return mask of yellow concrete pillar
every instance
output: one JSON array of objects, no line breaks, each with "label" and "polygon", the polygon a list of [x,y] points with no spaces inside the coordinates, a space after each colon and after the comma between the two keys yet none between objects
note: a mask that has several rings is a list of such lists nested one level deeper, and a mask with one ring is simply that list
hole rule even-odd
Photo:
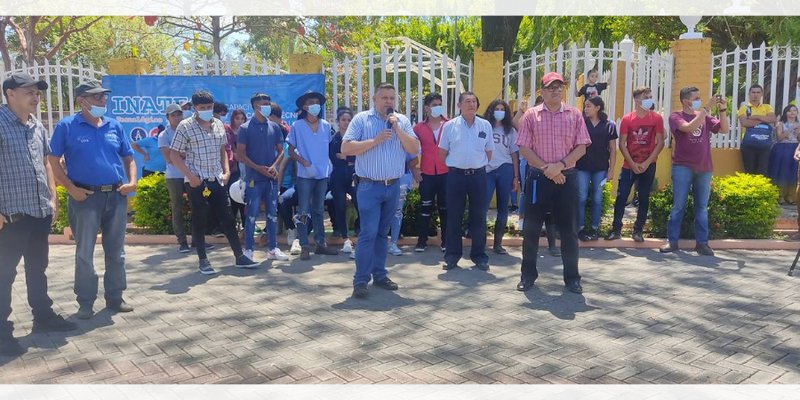
[{"label": "yellow concrete pillar", "polygon": [[139,58],[126,58],[124,59],[110,59],[108,62],[108,73],[111,75],[142,75],[148,73],[150,70],[150,65],[148,60]]},{"label": "yellow concrete pillar", "polygon": [[475,48],[474,53],[473,86],[473,90],[482,104],[488,105],[491,101],[502,97],[503,93],[503,51],[492,51],[484,52],[479,48]]},{"label": "yellow concrete pillar", "polygon": [[626,96],[632,96],[632,93],[626,90],[626,84],[625,80],[626,74],[626,62],[622,60],[618,60],[614,62],[617,64],[617,72],[615,77],[613,77],[616,87],[616,95],[614,99],[609,99],[614,101],[615,107],[615,114],[613,117],[616,121],[624,116],[624,105]]},{"label": "yellow concrete pillar", "polygon": [[321,73],[322,67],[322,57],[317,54],[304,53],[306,54],[293,54],[289,55],[289,70],[291,74],[317,74]]}]

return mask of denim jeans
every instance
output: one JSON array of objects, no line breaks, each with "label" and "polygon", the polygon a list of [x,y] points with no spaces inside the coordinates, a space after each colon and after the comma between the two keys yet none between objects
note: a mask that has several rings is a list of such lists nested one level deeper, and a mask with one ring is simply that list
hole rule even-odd
[{"label": "denim jeans", "polygon": [[391,239],[391,243],[396,245],[399,239],[404,213],[404,207],[407,194],[411,189],[413,180],[411,174],[406,174],[399,179],[400,190],[399,191],[398,202],[395,211],[390,230]]},{"label": "denim jeans", "polygon": [[0,338],[11,333],[12,325],[8,319],[11,313],[12,286],[16,276],[19,261],[24,258],[25,281],[27,286],[27,299],[35,318],[46,318],[52,314],[52,301],[47,292],[48,285],[45,273],[48,266],[48,236],[50,229],[52,217],[48,216],[44,218],[27,217],[14,223],[5,223],[0,232]]},{"label": "denim jeans", "polygon": [[538,258],[539,239],[542,226],[551,212],[561,236],[561,248],[563,268],[563,279],[566,285],[574,281],[580,281],[581,277],[578,269],[579,253],[576,218],[577,206],[577,174],[565,171],[566,183],[559,185],[545,177],[543,173],[537,170],[530,169],[525,183],[524,196],[520,204],[525,203],[525,222],[523,226],[523,241],[521,275],[525,278],[534,280],[538,278],[537,262]]},{"label": "denim jeans", "polygon": [[359,231],[355,264],[356,268],[353,281],[353,285],[367,284],[372,277],[373,282],[380,281],[387,277],[386,263],[388,246],[386,238],[395,212],[400,193],[400,186],[399,181],[387,186],[381,183],[373,182],[360,182],[357,188],[359,203],[359,212],[361,223]]},{"label": "denim jeans", "polygon": [[451,169],[447,179],[447,198],[446,202],[448,207],[446,250],[444,259],[447,264],[456,264],[462,257],[463,248],[462,241],[462,219],[465,213],[467,198],[469,202],[469,231],[471,235],[471,242],[470,259],[476,264],[488,263],[488,256],[486,252],[486,232],[487,198],[486,191],[487,187],[486,178],[487,174],[483,169],[479,170],[472,175],[468,175]]},{"label": "denim jeans", "polygon": [[165,180],[167,189],[170,197],[171,217],[173,230],[179,245],[188,245],[187,240],[184,223],[184,201],[183,194],[186,192],[184,180],[183,178],[170,178]]},{"label": "denim jeans", "polygon": [[305,246],[309,244],[308,237],[308,218],[310,217],[313,223],[314,239],[317,246],[325,246],[324,227],[324,203],[328,185],[328,179],[311,179],[298,177],[296,183],[296,188],[298,195],[298,199],[297,216],[295,221],[297,228],[297,235],[300,241],[301,246]]},{"label": "denim jeans", "polygon": [[680,231],[690,187],[692,189],[694,209],[694,229],[696,242],[701,245],[708,242],[709,229],[708,224],[708,203],[712,173],[708,172],[695,173],[690,168],[679,165],[673,165],[672,170],[673,196],[673,203],[667,228],[668,241],[676,244],[680,236]]},{"label": "denim jeans", "polygon": [[246,182],[245,196],[246,208],[246,219],[244,229],[245,249],[253,250],[255,244],[254,236],[256,220],[260,212],[260,204],[264,202],[266,213],[266,226],[268,241],[268,247],[270,250],[277,247],[277,197],[278,193],[276,181],[270,179],[261,181],[250,181]]},{"label": "denim jeans", "polygon": [[635,232],[641,232],[646,221],[649,208],[649,199],[652,186],[655,176],[656,165],[653,163],[642,174],[635,174],[632,170],[622,167],[619,178],[617,196],[615,200],[614,215],[612,226],[612,230],[619,232],[622,226],[622,219],[629,194],[634,183],[637,183],[637,191],[639,202],[636,219],[633,228]]},{"label": "denim jeans", "polygon": [[334,221],[337,229],[335,233],[337,233],[344,239],[349,238],[349,232],[347,220],[347,208],[346,195],[350,194],[353,203],[357,211],[357,202],[356,189],[353,185],[352,169],[348,168],[342,171],[335,170],[330,178],[330,182],[331,192],[333,199]]},{"label": "denim jeans", "polygon": [[494,232],[494,246],[500,246],[506,227],[508,219],[508,206],[514,179],[513,165],[509,163],[505,163],[496,169],[487,173],[487,210],[492,197],[496,193],[496,205],[497,213]]},{"label": "denim jeans", "polygon": [[116,303],[122,301],[123,291],[127,288],[126,277],[124,243],[127,220],[127,197],[115,192],[98,192],[89,195],[84,201],[79,202],[70,197],[68,201],[68,218],[76,244],[74,292],[80,307],[91,307],[97,298],[98,288],[98,277],[93,260],[95,245],[98,233],[102,230],[102,243],[105,264],[104,283],[104,295],[107,302]]},{"label": "denim jeans", "polygon": [[602,209],[603,192],[603,188],[607,180],[607,171],[603,170],[599,171],[587,171],[577,170],[578,190],[578,217],[577,221],[579,229],[585,226],[585,210],[587,199],[591,198],[592,202],[591,209],[591,229],[596,231],[599,227]]},{"label": "denim jeans", "polygon": [[[208,181],[204,180],[201,185],[195,188],[189,187],[187,189],[192,210],[192,237],[199,259],[206,259],[205,234],[208,215],[213,214],[217,218],[216,222],[222,229],[235,256],[237,257],[243,254],[241,244],[231,211],[229,195],[219,181]],[[206,198],[202,193],[207,188],[211,194]]]},{"label": "denim jeans", "polygon": [[434,199],[438,208],[440,225],[441,246],[446,247],[446,225],[447,218],[446,195],[446,182],[448,173],[439,175],[422,175],[422,180],[419,185],[420,203],[417,230],[419,246],[426,246],[430,227],[430,220],[433,210]]}]

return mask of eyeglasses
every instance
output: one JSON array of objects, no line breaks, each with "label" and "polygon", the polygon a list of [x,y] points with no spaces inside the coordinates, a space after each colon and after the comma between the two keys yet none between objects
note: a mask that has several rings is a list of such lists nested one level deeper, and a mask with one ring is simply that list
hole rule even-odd
[{"label": "eyeglasses", "polygon": [[84,97],[88,97],[93,99],[97,101],[103,100],[107,100],[108,98],[108,94],[106,93],[98,93],[94,94],[86,94],[82,96]]},{"label": "eyeglasses", "polygon": [[564,86],[563,85],[559,85],[557,86],[550,86],[543,88],[547,91],[554,92],[560,92],[564,90]]}]

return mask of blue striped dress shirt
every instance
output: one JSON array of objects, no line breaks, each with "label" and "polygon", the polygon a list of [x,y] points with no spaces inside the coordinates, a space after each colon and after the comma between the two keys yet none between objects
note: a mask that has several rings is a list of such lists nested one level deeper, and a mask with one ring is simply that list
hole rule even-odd
[{"label": "blue striped dress shirt", "polygon": [[[396,134],[392,138],[380,144],[361,154],[356,156],[355,169],[357,176],[375,180],[382,180],[397,179],[403,176],[405,172],[405,165],[408,153],[404,149]],[[352,120],[344,136],[342,141],[365,141],[376,137],[382,131],[387,128],[387,121],[381,119],[375,109],[357,113]],[[399,126],[404,133],[416,139],[409,119],[401,114],[396,114]]]}]

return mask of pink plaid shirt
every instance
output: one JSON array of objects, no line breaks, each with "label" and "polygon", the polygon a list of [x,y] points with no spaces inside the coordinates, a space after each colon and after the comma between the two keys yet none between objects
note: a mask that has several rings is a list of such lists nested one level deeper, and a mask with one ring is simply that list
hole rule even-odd
[{"label": "pink plaid shirt", "polygon": [[[542,104],[533,107],[526,111],[519,124],[519,130],[516,144],[520,147],[526,147],[532,150],[546,163],[555,163],[563,159],[578,145],[590,145],[591,141],[582,113],[576,108],[562,103],[561,108],[555,112],[551,112]],[[574,168],[576,164],[570,163],[566,168]]]}]

